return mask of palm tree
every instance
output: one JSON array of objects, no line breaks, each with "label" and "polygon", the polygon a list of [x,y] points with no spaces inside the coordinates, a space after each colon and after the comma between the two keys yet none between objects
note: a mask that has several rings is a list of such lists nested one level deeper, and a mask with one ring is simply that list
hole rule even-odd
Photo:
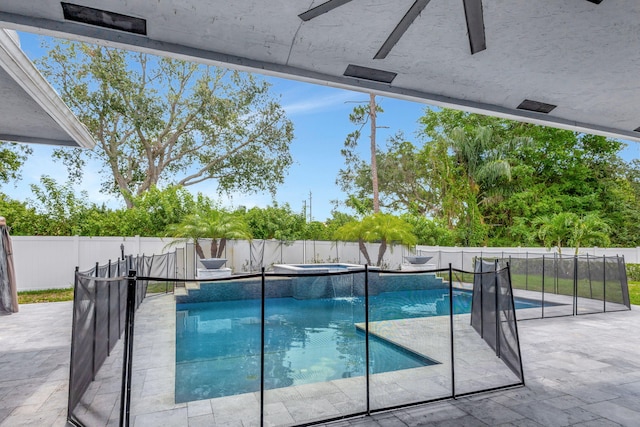
[{"label": "palm tree", "polygon": [[573,227],[578,217],[576,214],[569,212],[556,213],[552,216],[544,216],[536,217],[533,221],[533,226],[538,227],[538,236],[548,250],[554,246],[557,247],[560,255],[564,244],[568,242],[572,235],[573,231]]},{"label": "palm tree", "polygon": [[545,216],[534,219],[533,224],[539,226],[538,235],[548,249],[556,245],[560,254],[563,243],[575,247],[575,255],[578,255],[579,249],[582,245],[595,245],[600,244],[605,245],[609,245],[609,226],[597,214],[593,213],[580,217],[576,214],[569,212],[561,212],[550,217]]},{"label": "palm tree", "polygon": [[464,167],[469,186],[476,197],[481,197],[485,200],[492,197],[498,196],[501,189],[496,184],[503,180],[511,181],[511,167],[506,157],[505,149],[509,144],[496,142],[491,127],[477,127],[473,135],[468,135],[463,128],[459,127],[452,130],[449,140],[449,144],[455,155],[457,162]]},{"label": "palm tree", "polygon": [[173,243],[188,241],[194,243],[197,255],[201,258],[206,258],[202,249],[199,243],[199,239],[208,238],[212,238],[211,247],[211,256],[219,258],[223,254],[227,239],[251,239],[251,235],[246,224],[243,219],[238,216],[228,212],[220,210],[211,210],[211,211],[192,214],[187,216],[179,224],[171,224],[168,228],[168,235],[177,238]]},{"label": "palm tree", "polygon": [[359,244],[359,248],[366,260],[368,265],[372,265],[371,260],[364,242],[380,242],[380,245],[376,265],[380,266],[389,243],[398,242],[402,244],[413,245],[417,240],[414,234],[412,225],[394,215],[379,213],[362,218],[362,221],[355,221],[345,224],[336,231],[336,238],[344,240],[357,240]]},{"label": "palm tree", "polygon": [[220,258],[224,252],[227,239],[240,239],[251,240],[251,234],[246,223],[240,216],[224,211],[219,211],[213,210],[205,218],[205,232],[208,238],[212,238],[211,247],[211,256]]},{"label": "palm tree", "polygon": [[579,249],[581,245],[589,246],[594,245],[608,245],[610,241],[609,238],[609,233],[610,229],[607,223],[596,214],[590,213],[576,220],[573,227],[573,232],[569,242],[575,249],[575,255],[578,255]]},{"label": "palm tree", "polygon": [[360,252],[364,255],[367,265],[372,265],[365,243],[365,239],[367,232],[363,221],[351,221],[338,228],[335,232],[335,240],[356,241],[358,242]]},{"label": "palm tree", "polygon": [[196,252],[199,258],[205,258],[201,245],[199,243],[199,239],[207,237],[205,227],[203,226],[204,221],[201,215],[196,213],[188,215],[179,223],[175,224],[171,224],[167,226],[167,236],[176,237],[171,244],[175,244],[183,242],[193,242],[195,246]]}]

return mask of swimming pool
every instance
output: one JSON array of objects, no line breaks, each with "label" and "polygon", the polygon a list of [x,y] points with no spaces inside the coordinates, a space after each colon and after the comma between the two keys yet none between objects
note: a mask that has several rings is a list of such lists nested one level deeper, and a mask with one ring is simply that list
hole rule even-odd
[{"label": "swimming pool", "polygon": [[[265,303],[265,388],[270,389],[365,375],[365,337],[354,325],[365,320],[364,299],[360,297],[297,300],[293,298],[269,298]],[[176,364],[176,403],[257,391],[260,387],[261,304],[257,299],[177,305]],[[369,320],[373,321],[444,315],[449,314],[449,289],[431,289],[414,291],[385,292],[369,298],[370,307]],[[370,339],[370,369],[373,374],[430,365],[438,362],[397,347],[387,342]],[[454,290],[454,314],[470,312],[472,294],[470,291]],[[515,303],[518,308],[534,306],[535,302],[525,300]]]}]

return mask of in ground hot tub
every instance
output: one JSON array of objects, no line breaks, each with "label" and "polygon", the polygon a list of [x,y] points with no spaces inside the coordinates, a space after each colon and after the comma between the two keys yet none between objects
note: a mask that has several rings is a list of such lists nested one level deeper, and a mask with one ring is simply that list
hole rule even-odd
[{"label": "in ground hot tub", "polygon": [[273,265],[273,272],[279,274],[297,275],[331,273],[364,270],[364,266],[360,265],[343,263],[319,263],[317,264],[277,264]]},{"label": "in ground hot tub", "polygon": [[351,298],[358,295],[363,295],[364,289],[364,276],[360,273],[358,278],[354,278],[354,274],[337,274],[335,273],[364,272],[364,266],[360,265],[343,263],[320,263],[316,264],[277,264],[273,266],[273,273],[291,277],[292,298],[299,299],[340,298]]}]

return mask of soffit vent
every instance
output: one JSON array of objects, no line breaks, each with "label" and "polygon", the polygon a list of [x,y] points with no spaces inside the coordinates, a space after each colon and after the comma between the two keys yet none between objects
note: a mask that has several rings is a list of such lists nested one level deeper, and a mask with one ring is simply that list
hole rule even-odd
[{"label": "soffit vent", "polygon": [[62,7],[65,19],[86,24],[97,26],[143,35],[147,35],[146,20],[126,15],[69,3],[61,2]]},{"label": "soffit vent", "polygon": [[349,64],[344,73],[344,76],[358,78],[373,81],[384,83],[390,83],[394,80],[397,75],[397,73],[376,69]]},{"label": "soffit vent", "polygon": [[517,108],[522,110],[526,110],[541,113],[547,114],[553,110],[558,106],[537,101],[525,99]]}]

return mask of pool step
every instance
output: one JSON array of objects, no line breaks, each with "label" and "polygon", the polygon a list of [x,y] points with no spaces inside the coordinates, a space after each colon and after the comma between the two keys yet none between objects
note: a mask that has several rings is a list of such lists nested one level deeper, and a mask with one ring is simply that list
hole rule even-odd
[{"label": "pool step", "polygon": [[200,282],[187,282],[183,285],[185,286],[176,287],[174,291],[174,295],[177,296],[188,296],[190,291],[195,290],[200,290]]},{"label": "pool step", "polygon": [[186,282],[185,284],[185,288],[187,291],[194,290],[200,290],[200,282]]},{"label": "pool step", "polygon": [[187,296],[188,294],[188,292],[186,288],[181,286],[182,287],[175,287],[174,290],[174,296]]}]

